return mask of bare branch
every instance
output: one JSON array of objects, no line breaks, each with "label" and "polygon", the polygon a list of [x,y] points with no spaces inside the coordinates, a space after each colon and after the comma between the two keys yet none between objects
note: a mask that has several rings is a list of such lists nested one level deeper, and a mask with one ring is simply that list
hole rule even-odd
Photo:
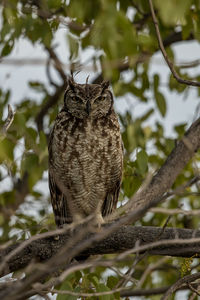
[{"label": "bare branch", "polygon": [[8,114],[4,124],[1,130],[1,132],[4,136],[5,135],[12,123],[14,119],[14,110],[13,112],[12,108],[10,104],[8,104]]},{"label": "bare branch", "polygon": [[[148,289],[139,289],[123,291],[120,294],[121,297],[141,296],[144,296],[157,295],[165,293],[170,287],[170,286],[168,287],[164,287]],[[182,287],[177,289],[178,290],[187,290],[189,289],[187,285],[183,285]],[[196,284],[192,284],[190,285],[194,288],[198,287],[198,285]]]},{"label": "bare branch", "polygon": [[[199,258],[200,248],[200,231],[196,230],[175,228],[165,228],[164,233],[162,228],[145,226],[145,227],[122,226],[122,227],[101,241],[94,244],[85,250],[82,254],[85,255],[90,255],[114,253],[119,253],[126,250],[130,253],[144,252],[144,251],[148,250],[150,254],[189,257],[196,254]],[[36,236],[24,242],[15,244],[4,249],[0,249],[0,256],[1,262],[5,262],[6,255],[10,256],[6,259],[7,267],[4,263],[2,275],[6,275],[7,273],[15,271],[25,267],[36,257],[38,262],[43,262],[49,259],[59,251],[66,245],[69,239],[74,239],[68,235],[70,234],[58,234],[59,231],[51,232],[45,234]],[[87,241],[92,236],[98,236],[98,233],[85,236]],[[66,250],[63,255],[65,259],[69,253]],[[105,226],[106,231],[113,224]],[[160,241],[153,242],[157,239],[159,234]],[[141,246],[135,246],[137,242]],[[15,255],[11,255],[13,250]]]},{"label": "bare branch", "polygon": [[161,299],[162,300],[167,300],[169,296],[173,294],[177,289],[182,287],[185,284],[189,284],[200,278],[200,272],[190,275],[188,275],[178,280],[175,284],[171,286],[163,296]]},{"label": "bare branch", "polygon": [[64,83],[65,81],[66,83],[66,75],[63,69],[62,64],[55,52],[52,48],[48,47],[45,48],[49,54],[49,57],[53,60],[55,68],[56,69],[58,73],[61,77]]},{"label": "bare branch", "polygon": [[51,107],[52,107],[56,104],[57,104],[60,98],[66,87],[66,84],[64,83],[56,89],[54,94],[50,96],[48,100],[45,104],[41,109],[36,118],[37,128],[38,126],[38,131],[44,130],[43,129],[43,121],[44,117],[47,113]]},{"label": "bare branch", "polygon": [[189,216],[200,216],[200,210],[185,210],[177,208],[178,209],[170,209],[159,207],[153,207],[155,208],[151,208],[150,211],[154,213],[159,213],[169,215],[181,214]]},{"label": "bare branch", "polygon": [[[168,47],[173,44],[178,42],[183,41],[182,34],[182,32],[172,32],[169,36],[164,39],[163,43],[164,47]],[[141,53],[135,61],[134,65],[136,65],[148,61],[152,55],[151,53]],[[124,62],[126,61],[122,60],[116,65],[115,64],[115,68],[119,70],[119,72],[122,72],[127,70],[131,67],[129,63],[130,62]],[[99,74],[94,80],[93,83],[99,83],[103,81],[103,74]],[[186,39],[187,41],[191,40],[195,39],[194,38],[193,34],[189,34],[189,35]],[[160,50],[159,49],[159,48],[155,50],[156,51]]]},{"label": "bare branch", "polygon": [[196,289],[189,283],[188,285],[191,290],[197,295],[200,296],[200,294],[197,289]]},{"label": "bare branch", "polygon": [[174,77],[179,83],[187,85],[196,86],[200,86],[200,82],[183,79],[179,76],[175,69],[173,64],[168,57],[168,56],[165,49],[161,36],[159,28],[158,23],[157,17],[156,17],[153,5],[152,0],[149,0],[149,4],[151,12],[154,25],[155,26],[156,34],[159,46],[160,49],[166,62],[172,73]]},{"label": "bare branch", "polygon": [[98,292],[84,293],[80,293],[64,290],[58,290],[54,289],[46,291],[44,292],[51,292],[56,293],[62,295],[70,295],[78,297],[76,298],[85,297],[97,297],[107,295],[114,295],[112,294],[127,290],[128,289],[130,288],[126,288],[122,287],[124,288],[119,288],[108,291],[102,292]]}]

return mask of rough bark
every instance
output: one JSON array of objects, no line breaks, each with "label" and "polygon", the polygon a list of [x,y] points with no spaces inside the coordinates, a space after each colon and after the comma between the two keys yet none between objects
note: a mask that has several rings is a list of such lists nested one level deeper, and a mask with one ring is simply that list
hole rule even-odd
[{"label": "rough bark", "polygon": [[[134,248],[136,244],[142,246],[148,245],[151,243],[166,241],[164,244],[155,246],[148,247],[148,254],[157,255],[163,255],[183,257],[192,257],[190,256],[200,257],[200,230],[196,230],[175,228],[167,228],[163,229],[158,227],[126,226],[122,226],[121,228],[104,239],[102,241],[94,243],[90,248],[85,250],[82,254],[87,255],[118,253]],[[7,274],[10,272],[16,271],[28,265],[31,261],[35,260],[38,262],[42,262],[48,260],[60,250],[69,240],[69,234],[60,235],[58,240],[58,235],[48,238],[39,239],[32,242],[28,245],[16,255],[9,260],[1,275]],[[0,251],[0,258],[1,262],[4,261],[4,257],[9,254],[12,250],[16,249],[21,243],[17,243]],[[197,238],[197,242],[188,243],[188,239]],[[169,241],[173,242],[176,238],[177,243],[170,245]],[[185,244],[179,239],[187,239]],[[144,250],[140,252],[146,251]]]},{"label": "rough bark", "polygon": [[177,144],[163,165],[158,171],[152,179],[149,185],[140,193],[136,196],[133,202],[133,209],[139,206],[143,206],[149,203],[154,199],[158,199],[171,188],[176,178],[194,155],[196,151],[200,148],[200,117],[197,121],[192,124],[183,137]]}]

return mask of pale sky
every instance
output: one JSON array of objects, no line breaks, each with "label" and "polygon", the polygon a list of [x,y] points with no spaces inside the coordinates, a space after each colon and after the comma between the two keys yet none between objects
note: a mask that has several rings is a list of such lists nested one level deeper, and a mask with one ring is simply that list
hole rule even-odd
[{"label": "pale sky", "polygon": [[[153,74],[157,73],[161,75],[161,79],[162,85],[160,89],[164,94],[166,98],[168,107],[166,116],[163,120],[158,111],[149,122],[151,126],[156,119],[163,123],[165,127],[167,135],[171,135],[173,125],[182,122],[188,122],[189,125],[193,120],[195,114],[195,110],[199,101],[197,94],[198,91],[196,87],[188,87],[188,94],[179,94],[176,92],[171,92],[164,86],[167,82],[169,71],[160,53],[157,53],[152,60],[149,75],[149,79],[153,78]],[[39,100],[40,95],[31,90],[28,85],[28,81],[41,81],[45,83],[48,83],[46,75],[45,66],[36,64],[16,66],[1,64],[0,67],[0,84],[4,89],[11,88],[12,92],[11,103],[13,105],[21,100],[22,98],[30,96]],[[14,50],[8,58],[34,59],[46,59],[47,55],[40,45],[33,45],[27,40],[20,39],[20,41],[16,43]],[[150,107],[156,108],[155,102],[149,93],[150,100],[148,104],[137,101],[133,95],[127,95],[116,100],[115,103],[117,111],[123,112],[128,109],[131,109],[134,115],[138,116]],[[200,59],[200,45],[196,42],[187,42],[174,46],[175,55],[177,62],[186,62]],[[67,45],[67,41],[66,28],[60,28],[55,37],[56,50],[62,62],[66,64],[68,63],[69,53]],[[84,83],[86,78],[90,73],[90,80],[95,76],[90,65],[86,64],[86,72],[82,71],[76,76],[76,80],[80,83]],[[88,60],[94,52],[92,48],[80,54],[81,62],[89,61]],[[190,73],[195,74],[198,70],[200,74],[200,67],[193,69],[189,69]],[[52,71],[52,76],[55,80],[59,79],[56,73]]]},{"label": "pale sky", "polygon": [[[154,116],[147,120],[145,126],[152,126],[157,121],[161,122],[164,126],[165,130],[167,136],[173,136],[173,126],[182,122],[187,122],[189,126],[193,121],[196,112],[196,118],[200,113],[195,111],[199,101],[197,93],[198,89],[194,87],[189,87],[187,97],[186,94],[179,94],[176,92],[170,92],[165,86],[168,76],[169,70],[159,52],[153,57],[149,73],[150,80],[155,73],[160,73],[162,85],[160,88],[166,98],[168,107],[166,117],[162,118],[160,114],[156,109]],[[31,97],[34,99],[40,99],[40,95],[29,88],[28,81],[40,81],[48,84],[45,68],[45,65],[23,65],[19,66],[7,65],[0,63],[0,86],[4,89],[10,88],[12,92],[11,103],[15,109],[15,104],[25,97]],[[132,95],[126,95],[115,101],[116,110],[123,113],[127,110],[132,111],[133,115],[138,117],[150,108],[156,108],[155,101],[150,93],[148,93],[150,100],[148,104],[140,102]],[[27,40],[20,39],[16,44],[13,53],[7,58],[36,59],[46,59],[47,55],[40,45],[33,45]],[[196,42],[190,42],[174,46],[175,54],[177,62],[184,62],[193,61],[200,58],[200,45]],[[62,28],[56,33],[54,44],[57,45],[56,51],[62,62],[68,64],[69,53],[67,45],[67,33],[66,28]],[[76,76],[76,80],[80,83],[85,82],[87,76],[90,74],[90,80],[96,76],[92,71],[91,66],[87,64],[85,72],[83,71]],[[80,54],[81,62],[86,62],[93,55],[94,51],[92,48]],[[36,185],[40,191],[41,187],[43,192],[47,197],[49,194],[47,183],[41,182]],[[9,180],[0,181],[0,190],[9,190]],[[60,80],[56,73],[52,71],[52,76],[56,81]],[[132,72],[127,72],[125,77],[130,78]],[[192,73],[200,71],[198,66]],[[46,171],[43,178],[47,179],[47,173]],[[21,155],[18,151],[18,157]],[[20,149],[23,151],[23,147]]]}]

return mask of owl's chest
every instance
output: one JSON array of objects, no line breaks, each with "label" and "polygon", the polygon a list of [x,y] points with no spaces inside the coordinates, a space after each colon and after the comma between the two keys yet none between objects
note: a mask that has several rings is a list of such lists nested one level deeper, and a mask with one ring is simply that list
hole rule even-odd
[{"label": "owl's chest", "polygon": [[103,157],[111,155],[120,144],[121,140],[119,129],[119,125],[117,120],[108,120],[104,119],[96,120],[91,120],[87,119],[85,120],[75,120],[66,124],[66,122],[62,128],[60,127],[56,136],[55,145],[55,150],[62,158],[64,160],[80,159],[89,161],[90,159],[92,163],[92,161],[100,159]]}]

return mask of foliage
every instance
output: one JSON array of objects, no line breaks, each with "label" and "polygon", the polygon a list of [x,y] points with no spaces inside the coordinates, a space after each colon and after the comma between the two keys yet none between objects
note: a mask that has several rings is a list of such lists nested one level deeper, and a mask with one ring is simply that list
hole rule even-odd
[{"label": "foliage", "polygon": [[[28,86],[35,96],[22,98],[15,106],[16,113],[12,124],[5,137],[0,138],[0,178],[1,182],[0,207],[1,242],[6,242],[12,239],[23,239],[55,227],[53,217],[50,211],[49,196],[43,188],[37,188],[43,182],[47,182],[48,157],[47,138],[58,110],[58,106],[62,103],[64,89],[61,88],[64,83],[62,73],[69,74],[69,70],[65,70],[63,66],[59,67],[50,49],[54,52],[54,38],[61,26],[66,28],[66,33],[70,55],[67,59],[57,58],[75,70],[79,66],[81,53],[86,53],[92,47],[94,54],[90,62],[94,70],[102,71],[103,77],[110,80],[117,101],[131,95],[136,104],[146,105],[145,111],[138,116],[132,110],[132,106],[124,113],[119,114],[125,151],[124,174],[120,198],[122,203],[135,194],[148,174],[152,173],[162,165],[172,150],[177,140],[183,136],[188,124],[175,124],[172,136],[166,137],[163,121],[168,112],[168,100],[162,88],[161,74],[154,74],[153,78],[149,77],[152,59],[158,51],[158,45],[149,7],[148,1],[107,0],[75,0],[71,1],[57,0],[39,1],[9,0],[1,3],[0,56],[4,60],[14,53],[16,43],[23,38],[32,43],[33,47],[40,45],[54,63],[50,66],[60,74],[60,82],[56,84],[52,81],[48,72],[46,74],[48,82],[29,81]],[[154,4],[159,22],[160,32],[170,58],[175,59],[172,45],[176,42],[189,43],[192,38],[199,44],[200,6],[198,0],[161,1],[155,0]],[[79,292],[101,292],[115,289],[120,282],[122,274],[134,263],[134,256],[130,261],[116,265],[116,272],[105,267],[94,268],[92,272],[88,270],[76,272],[62,283],[57,289]],[[150,288],[171,285],[178,277],[180,272],[186,272],[181,269],[181,260],[167,258],[161,269],[152,269],[142,284],[142,288]],[[184,205],[191,210],[200,208],[200,204],[194,192],[199,194],[199,185],[189,187],[181,194],[175,194],[160,206],[173,209]],[[199,218],[180,214],[172,216],[169,222],[170,226],[197,228],[199,224]],[[174,183],[174,188],[188,182],[193,177],[200,158],[198,154],[188,165]],[[2,84],[0,88],[0,125],[3,126],[5,113],[15,90],[6,90]],[[139,282],[148,265],[155,265],[159,257],[147,256],[136,265],[133,277]],[[166,216],[159,213],[149,213],[137,224],[156,226],[163,226]],[[185,95],[188,87],[178,84],[169,71],[167,76],[166,89],[168,93],[174,92]],[[179,65],[176,70],[183,78],[199,81],[199,71],[193,75]],[[98,299],[119,299],[119,292],[112,295],[102,296]],[[41,117],[41,111],[47,104],[48,108]],[[58,95],[55,101],[48,106],[54,95]],[[64,295],[59,295],[56,299],[66,299]],[[77,299],[69,295],[67,299]],[[44,125],[39,127],[39,121]],[[57,93],[60,87],[62,92]],[[191,260],[188,269],[191,269]]]}]

